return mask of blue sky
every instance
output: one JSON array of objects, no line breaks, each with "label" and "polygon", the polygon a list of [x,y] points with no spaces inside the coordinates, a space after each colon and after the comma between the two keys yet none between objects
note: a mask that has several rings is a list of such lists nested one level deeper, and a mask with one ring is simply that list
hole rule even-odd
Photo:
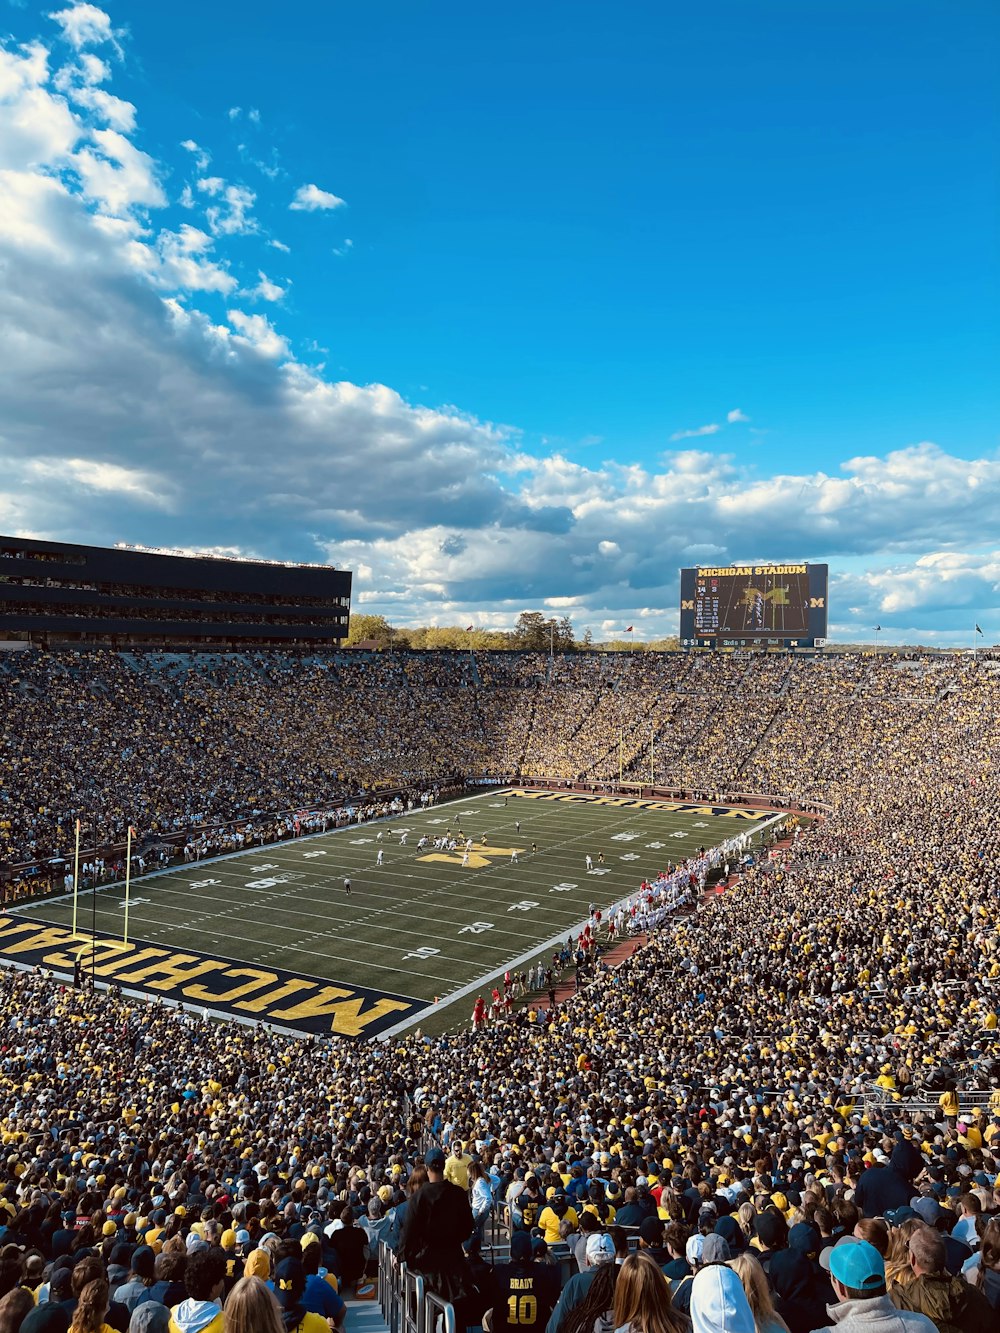
[{"label": "blue sky", "polygon": [[460,4],[15,5],[0,9],[0,264],[17,279],[0,298],[0,527],[92,541],[141,541],[303,559],[329,558],[356,569],[357,602],[402,623],[511,624],[521,609],[549,606],[600,636],[634,620],[645,638],[675,630],[679,564],[763,557],[829,559],[834,637],[867,637],[878,622],[902,639],[966,643],[970,615],[1000,640],[998,235],[1000,11],[986,3],[624,5],[509,4],[501,13]]}]

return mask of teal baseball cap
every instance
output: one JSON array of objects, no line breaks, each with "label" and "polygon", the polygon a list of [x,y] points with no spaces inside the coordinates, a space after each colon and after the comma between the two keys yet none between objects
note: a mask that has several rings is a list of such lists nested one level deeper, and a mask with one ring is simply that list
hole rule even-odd
[{"label": "teal baseball cap", "polygon": [[830,1274],[844,1286],[857,1291],[879,1288],[885,1286],[885,1269],[883,1257],[876,1248],[866,1241],[858,1240],[851,1244],[845,1239],[829,1251],[828,1262]]}]

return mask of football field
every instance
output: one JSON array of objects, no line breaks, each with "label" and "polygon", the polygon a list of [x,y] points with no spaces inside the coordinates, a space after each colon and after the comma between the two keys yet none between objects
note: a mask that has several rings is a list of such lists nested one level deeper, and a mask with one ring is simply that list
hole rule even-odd
[{"label": "football field", "polygon": [[[126,942],[124,885],[79,894],[75,934],[71,895],[26,905],[0,921],[0,953],[11,962],[71,973],[76,960],[98,980],[227,1015],[302,1032],[368,1037],[405,1028],[446,1010],[450,1027],[467,1018],[476,995],[506,970],[550,957],[556,942],[580,930],[592,902],[605,911],[667,865],[749,831],[754,836],[777,816],[770,812],[552,790],[497,788],[466,799],[132,879]],[[460,851],[435,850],[433,839],[457,837]],[[467,838],[473,839],[467,864],[462,863]]]}]

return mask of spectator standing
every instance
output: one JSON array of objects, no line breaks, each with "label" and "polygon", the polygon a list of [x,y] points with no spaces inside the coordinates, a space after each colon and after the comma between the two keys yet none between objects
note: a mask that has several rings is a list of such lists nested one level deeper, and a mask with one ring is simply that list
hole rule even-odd
[{"label": "spectator standing", "polygon": [[446,1300],[455,1302],[474,1295],[462,1247],[473,1231],[473,1218],[467,1195],[461,1188],[445,1179],[445,1155],[441,1149],[433,1148],[425,1154],[424,1162],[429,1181],[410,1199],[403,1227],[400,1257],[412,1270],[423,1274],[428,1288]]}]

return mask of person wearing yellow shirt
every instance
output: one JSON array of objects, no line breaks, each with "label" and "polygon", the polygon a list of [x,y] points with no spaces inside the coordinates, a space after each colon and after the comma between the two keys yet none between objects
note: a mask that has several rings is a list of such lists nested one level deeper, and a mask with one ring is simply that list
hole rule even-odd
[{"label": "person wearing yellow shirt", "polygon": [[543,1228],[545,1242],[550,1245],[558,1243],[560,1239],[560,1224],[564,1217],[570,1221],[574,1232],[577,1228],[579,1219],[576,1210],[568,1203],[564,1190],[553,1190],[545,1208],[541,1212],[538,1221],[539,1226]]},{"label": "person wearing yellow shirt", "polygon": [[300,1260],[288,1257],[276,1267],[274,1284],[275,1294],[282,1309],[282,1319],[286,1333],[330,1333],[330,1326],[321,1315],[306,1311],[301,1302],[305,1290],[306,1280],[305,1270]]},{"label": "person wearing yellow shirt", "polygon": [[959,1111],[959,1100],[955,1089],[949,1089],[942,1093],[938,1100],[938,1104],[941,1108],[942,1112],[950,1127],[954,1129]]},{"label": "person wearing yellow shirt", "polygon": [[444,1179],[467,1192],[469,1188],[469,1174],[468,1169],[472,1160],[470,1156],[464,1153],[464,1144],[459,1140],[455,1140],[451,1147],[451,1154],[447,1160],[444,1170]]}]

